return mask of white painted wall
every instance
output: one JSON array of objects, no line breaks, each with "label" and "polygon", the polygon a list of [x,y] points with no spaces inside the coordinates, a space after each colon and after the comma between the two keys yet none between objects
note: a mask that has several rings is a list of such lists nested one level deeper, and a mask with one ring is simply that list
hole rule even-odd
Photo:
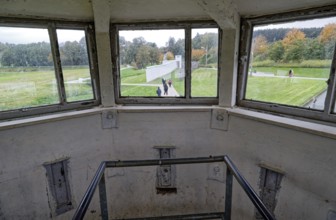
[{"label": "white painted wall", "polygon": [[149,82],[168,74],[172,72],[178,67],[178,63],[177,60],[172,60],[174,61],[167,61],[163,63],[160,65],[150,66],[146,68],[146,82]]},{"label": "white painted wall", "polygon": [[[118,113],[119,129],[101,129],[100,114],[0,131],[0,219],[48,219],[54,204],[49,189],[43,163],[53,161],[63,157],[70,157],[70,181],[75,206],[78,205],[101,160],[128,160],[157,158],[157,153],[152,147],[159,145],[176,145],[176,157],[193,157],[228,154],[254,188],[258,188],[259,169],[258,164],[263,162],[271,166],[279,168],[285,172],[278,198],[278,203],[275,213],[279,219],[325,219],[329,210],[336,210],[334,183],[336,182],[336,176],[333,168],[336,167],[335,150],[335,140],[230,115],[228,131],[210,129],[211,111],[199,112],[140,113]],[[130,217],[190,213],[223,210],[224,204],[223,200],[225,183],[208,179],[208,166],[184,167],[177,167],[177,195],[157,195],[155,189],[155,168],[129,168],[106,171],[106,177],[110,212],[113,217]],[[234,181],[233,219],[251,219],[254,212],[252,205],[247,202],[247,198]],[[94,204],[89,208],[88,219],[98,219],[100,212],[96,197]],[[70,212],[51,219],[69,219],[75,211]]]}]

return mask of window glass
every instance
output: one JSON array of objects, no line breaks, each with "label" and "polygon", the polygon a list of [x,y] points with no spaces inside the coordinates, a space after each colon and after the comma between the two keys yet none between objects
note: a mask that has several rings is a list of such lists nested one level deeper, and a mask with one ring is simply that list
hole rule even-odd
[{"label": "window glass", "polygon": [[276,103],[299,107],[323,110],[324,106],[327,88],[327,81],[329,77],[336,37],[336,17],[328,17],[330,18],[313,19],[291,22],[279,23],[267,25],[254,26],[248,73],[248,79],[246,89],[245,99],[265,102]]},{"label": "window glass", "polygon": [[47,29],[29,28],[5,27],[0,27],[0,111],[34,107],[59,103],[59,97],[57,84],[55,74],[50,42]]},{"label": "window glass", "polygon": [[89,100],[94,98],[89,63],[87,47],[86,39],[84,30],[71,30],[57,29],[57,34],[63,75],[66,94],[66,98],[67,102],[79,101],[84,100]]},{"label": "window glass", "polygon": [[120,95],[124,97],[128,96],[155,97],[174,97],[185,96],[185,33],[183,29],[171,29],[167,30],[119,30],[120,78]]},{"label": "window glass", "polygon": [[203,28],[201,29],[192,29],[192,62],[191,66],[192,70],[191,80],[191,97],[217,97],[218,73],[218,28]]}]

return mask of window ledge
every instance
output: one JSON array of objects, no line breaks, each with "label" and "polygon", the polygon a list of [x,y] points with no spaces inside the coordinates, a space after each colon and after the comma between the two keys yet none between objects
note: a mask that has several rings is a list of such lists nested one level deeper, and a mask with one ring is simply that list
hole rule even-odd
[{"label": "window ledge", "polygon": [[266,113],[257,112],[240,108],[225,108],[228,112],[229,115],[250,119],[265,123],[283,127],[304,132],[329,138],[336,139],[336,127],[322,124],[320,124],[317,122],[309,122],[297,119],[289,118],[285,116],[279,116]]},{"label": "window ledge", "polygon": [[56,113],[52,114],[37,116],[32,116],[28,118],[21,118],[5,121],[0,121],[0,130],[12,129],[15,128],[37,124],[46,123],[50,122],[74,118],[84,117],[84,116],[100,114],[104,111],[115,110],[119,112],[139,113],[172,112],[198,112],[211,111],[212,106],[118,106],[114,107],[96,107],[91,109],[74,111]]},{"label": "window ledge", "polygon": [[336,139],[336,127],[321,124],[314,122],[309,122],[296,119],[273,115],[271,114],[257,112],[240,108],[224,108],[216,106],[117,106],[115,107],[96,107],[91,109],[58,113],[47,115],[33,117],[0,122],[0,130],[3,130],[32,125],[74,118],[84,117],[84,116],[100,114],[104,111],[115,110],[119,112],[132,113],[152,113],[175,112],[209,112],[213,109],[223,109],[227,111],[229,115],[245,118],[274,125],[283,127],[329,138]]}]

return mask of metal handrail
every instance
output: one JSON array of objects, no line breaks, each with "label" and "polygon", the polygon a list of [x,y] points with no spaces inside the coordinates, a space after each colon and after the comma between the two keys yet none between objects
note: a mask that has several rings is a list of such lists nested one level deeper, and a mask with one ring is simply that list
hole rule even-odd
[{"label": "metal handrail", "polygon": [[[145,160],[116,161],[103,161],[100,165],[82,200],[79,205],[73,217],[73,220],[79,220],[83,219],[97,187],[99,185],[100,202],[102,219],[108,220],[106,192],[104,172],[106,168],[117,167],[151,166],[185,164],[202,163],[223,162],[227,165],[226,182],[226,194],[224,220],[231,220],[232,187],[232,177],[234,176],[237,181],[244,190],[254,205],[263,217],[265,220],[276,220],[272,213],[268,210],[257,194],[242,175],[228,156],[224,155],[225,156],[216,156],[193,158],[181,158]],[[151,218],[155,220],[155,217]]]}]

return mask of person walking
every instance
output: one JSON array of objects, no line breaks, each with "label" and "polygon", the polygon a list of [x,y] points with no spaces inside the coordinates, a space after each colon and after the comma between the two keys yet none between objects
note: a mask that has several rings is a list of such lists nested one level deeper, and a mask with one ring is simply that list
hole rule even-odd
[{"label": "person walking", "polygon": [[169,78],[168,83],[168,84],[170,88],[172,84],[172,80],[170,79]]},{"label": "person walking", "polygon": [[159,86],[156,91],[156,92],[158,96],[159,97],[160,97],[162,92]]},{"label": "person walking", "polygon": [[164,85],[164,95],[168,95],[168,86],[166,82]]}]

